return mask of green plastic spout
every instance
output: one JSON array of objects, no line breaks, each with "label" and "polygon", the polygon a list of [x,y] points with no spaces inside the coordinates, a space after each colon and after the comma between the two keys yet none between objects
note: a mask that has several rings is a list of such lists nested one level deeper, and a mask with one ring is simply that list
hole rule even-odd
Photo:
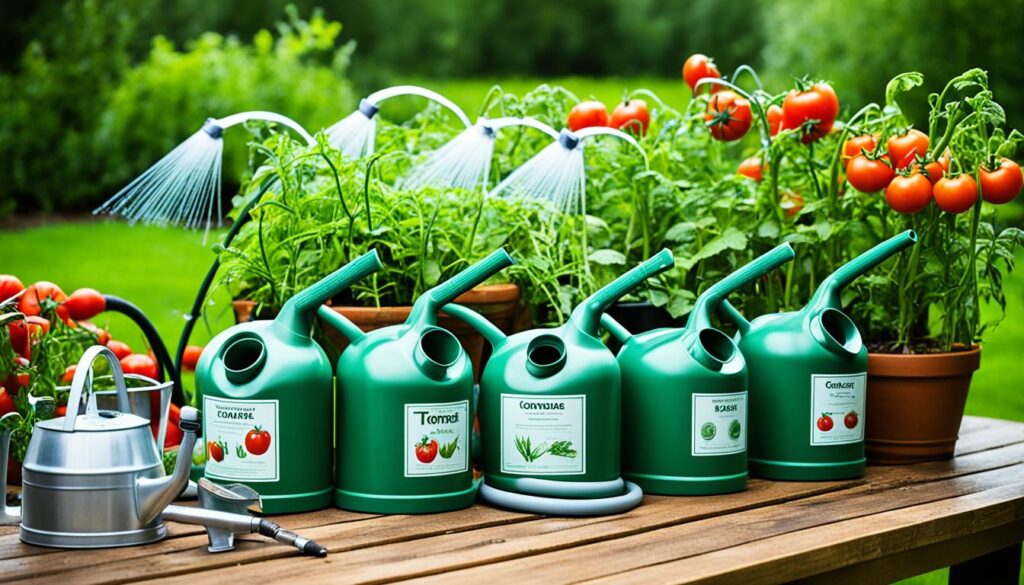
[{"label": "green plastic spout", "polygon": [[357,281],[379,270],[382,266],[376,250],[372,250],[352,261],[311,286],[301,291],[287,301],[274,322],[296,335],[309,338],[311,332],[315,315],[319,306]]},{"label": "green plastic spout", "polygon": [[499,271],[514,264],[514,260],[503,248],[499,248],[486,257],[457,274],[445,282],[438,285],[422,294],[414,304],[406,323],[435,324],[437,312],[445,305],[454,301],[457,297],[483,282]]},{"label": "green plastic spout", "polygon": [[349,319],[326,305],[322,305],[318,308],[317,315],[329,325],[336,329],[352,343],[364,335],[363,331]]},{"label": "green plastic spout", "polygon": [[598,336],[601,316],[604,311],[624,295],[641,284],[647,279],[660,273],[674,266],[674,259],[670,250],[664,249],[658,253],[611,282],[580,303],[572,312],[570,319],[580,330],[592,336]]},{"label": "green plastic spout", "polygon": [[813,313],[826,308],[841,308],[841,291],[856,279],[893,255],[916,243],[918,235],[912,230],[908,230],[875,246],[841,267],[823,280],[821,284],[809,302],[805,310]]},{"label": "green plastic spout", "polygon": [[724,299],[719,303],[718,307],[722,315],[734,323],[737,327],[738,331],[741,335],[745,335],[749,330],[751,326],[750,322],[726,299]]},{"label": "green plastic spout", "polygon": [[713,285],[697,298],[685,328],[691,331],[698,331],[712,326],[711,315],[728,296],[746,284],[761,277],[772,270],[793,259],[795,255],[790,244],[784,243],[755,259]]}]

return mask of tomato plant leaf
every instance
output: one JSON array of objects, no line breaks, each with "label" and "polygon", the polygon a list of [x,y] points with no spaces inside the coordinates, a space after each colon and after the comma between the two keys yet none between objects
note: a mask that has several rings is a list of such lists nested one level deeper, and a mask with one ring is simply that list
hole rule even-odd
[{"label": "tomato plant leaf", "polygon": [[601,249],[593,251],[589,254],[588,259],[592,262],[603,265],[624,265],[626,261],[626,257],[619,251],[611,249]]}]

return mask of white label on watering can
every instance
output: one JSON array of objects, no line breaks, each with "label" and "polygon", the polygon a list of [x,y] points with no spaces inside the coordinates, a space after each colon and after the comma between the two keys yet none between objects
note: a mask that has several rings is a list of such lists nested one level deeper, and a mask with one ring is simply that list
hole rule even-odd
[{"label": "white label on watering can", "polygon": [[279,444],[278,421],[279,405],[278,400],[237,400],[205,396],[203,406],[203,428],[207,449],[206,476],[214,479],[253,482],[269,482],[279,480]]},{"label": "white label on watering can", "polygon": [[469,430],[470,418],[468,400],[459,402],[436,404],[405,404],[405,439],[404,443],[405,477],[434,476],[466,472],[469,468]]},{"label": "white label on watering can", "polygon": [[708,456],[741,453],[747,449],[746,429],[747,423],[747,392],[723,394],[693,394],[692,399],[692,441],[691,456]]},{"label": "white label on watering can", "polygon": [[864,418],[866,395],[866,373],[842,375],[812,375],[811,385],[810,444],[816,446],[854,443],[864,440]]},{"label": "white label on watering can", "polygon": [[547,397],[532,395],[501,394],[501,471],[505,473],[527,475],[566,475],[585,474],[585,421],[586,395],[555,396]]}]

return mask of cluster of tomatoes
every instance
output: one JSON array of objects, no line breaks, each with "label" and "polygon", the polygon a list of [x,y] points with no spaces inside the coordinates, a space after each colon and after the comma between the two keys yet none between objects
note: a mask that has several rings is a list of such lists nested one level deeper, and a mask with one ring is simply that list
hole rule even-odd
[{"label": "cluster of tomatoes", "polygon": [[930,143],[928,135],[916,129],[911,129],[904,133],[889,137],[882,148],[880,135],[863,135],[852,138],[844,144],[843,158],[849,183],[860,192],[872,193],[884,190],[886,203],[895,211],[906,214],[913,214],[924,210],[934,200],[938,208],[948,213],[959,214],[970,210],[977,203],[979,191],[984,201],[995,204],[1004,204],[1014,199],[1024,186],[1024,176],[1019,165],[1006,157],[991,169],[982,164],[978,170],[979,182],[969,173],[950,174],[951,153],[947,147],[939,157],[928,156]]},{"label": "cluster of tomatoes", "polygon": [[[81,288],[68,295],[56,284],[46,281],[39,281],[27,287],[14,275],[0,275],[0,304],[6,304],[16,297],[17,309],[25,318],[7,323],[7,332],[16,356],[16,374],[0,382],[0,416],[15,410],[14,397],[21,389],[29,386],[31,379],[28,372],[34,349],[51,331],[51,321],[43,315],[57,316],[67,327],[85,329],[96,335],[96,342],[109,348],[117,357],[124,372],[156,379],[160,372],[152,352],[146,354],[134,353],[128,344],[111,338],[111,334],[89,321],[106,310],[106,299],[100,292],[90,288]],[[177,424],[180,417],[177,406],[172,404],[165,446],[179,445],[182,436]],[[193,370],[203,348],[189,345],[183,360],[183,368]],[[71,384],[77,366],[72,364],[67,366],[60,379],[60,384]],[[66,415],[66,405],[59,405],[56,410],[57,417]],[[159,416],[153,416],[150,420],[158,420]]]},{"label": "cluster of tomatoes", "polygon": [[626,99],[615,107],[610,116],[606,107],[602,102],[595,100],[589,100],[581,102],[572,108],[568,116],[567,125],[570,130],[575,132],[588,127],[609,127],[641,135],[646,133],[650,120],[650,114],[647,103],[641,99]]},{"label": "cluster of tomatoes", "polygon": [[[803,143],[810,143],[826,135],[832,130],[839,111],[839,102],[836,93],[827,82],[804,83],[784,96],[781,105],[774,103],[761,104],[771,136],[775,136],[782,130],[799,130]],[[712,82],[700,84],[711,92],[705,113],[705,122],[714,138],[723,141],[735,141],[746,135],[752,124],[752,107],[749,99],[723,85]],[[694,54],[685,61],[682,71],[683,79],[694,93],[698,93],[698,84],[703,81],[721,79],[721,75],[711,59],[701,54]]]}]

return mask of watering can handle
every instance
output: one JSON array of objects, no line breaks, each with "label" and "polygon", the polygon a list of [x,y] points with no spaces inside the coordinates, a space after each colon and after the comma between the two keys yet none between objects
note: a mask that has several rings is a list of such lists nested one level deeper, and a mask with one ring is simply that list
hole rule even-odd
[{"label": "watering can handle", "polygon": [[115,385],[119,411],[127,414],[131,412],[125,380],[121,366],[116,356],[109,348],[99,345],[94,345],[87,349],[78,363],[71,383],[71,387],[63,430],[67,432],[74,432],[77,420],[77,416],[86,387],[89,395],[93,395],[92,380],[92,365],[96,358],[101,356],[105,358],[110,365],[112,377]]},{"label": "watering can handle", "polygon": [[441,310],[445,313],[451,316],[459,319],[471,326],[479,333],[494,347],[498,346],[506,340],[505,334],[489,320],[473,310],[461,305],[453,303],[450,303],[443,306]]},{"label": "watering can handle", "polygon": [[733,322],[737,327],[741,335],[745,334],[749,331],[751,324],[727,299],[724,299],[719,303],[718,308],[723,316]]},{"label": "watering can handle", "polygon": [[597,336],[601,314],[610,306],[620,298],[649,278],[674,266],[674,259],[670,250],[664,249],[630,270],[599,290],[586,299],[573,310],[571,318],[581,330],[593,336]]},{"label": "watering can handle", "polygon": [[407,321],[409,323],[424,319],[434,319],[438,310],[443,306],[454,301],[457,297],[483,282],[496,273],[505,268],[514,264],[514,260],[503,248],[499,248],[483,259],[472,265],[441,284],[427,291],[416,301]]},{"label": "watering can handle", "polygon": [[601,317],[600,323],[603,328],[608,331],[610,335],[620,343],[625,344],[633,335],[620,323],[608,314],[604,313]]},{"label": "watering can handle", "polygon": [[692,331],[697,331],[711,326],[711,316],[717,306],[738,289],[783,264],[792,260],[796,256],[789,242],[777,246],[768,252],[756,258],[708,288],[696,301],[687,324],[687,328]]}]

